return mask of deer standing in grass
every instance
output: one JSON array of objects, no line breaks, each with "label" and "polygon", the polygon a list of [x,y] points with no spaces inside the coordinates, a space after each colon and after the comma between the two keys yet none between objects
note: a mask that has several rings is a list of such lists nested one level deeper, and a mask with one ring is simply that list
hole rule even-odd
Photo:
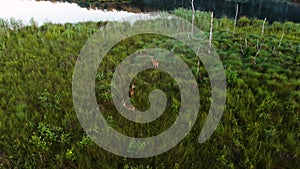
[{"label": "deer standing in grass", "polygon": [[126,105],[126,103],[123,99],[122,103],[125,108],[130,111],[134,111],[135,109],[135,107],[134,106]]},{"label": "deer standing in grass", "polygon": [[132,97],[134,95],[135,91],[134,92],[135,86],[136,85],[132,84],[129,91],[129,97]]},{"label": "deer standing in grass", "polygon": [[152,63],[154,68],[157,69],[159,68],[159,62],[158,61],[154,59],[154,56],[150,56]]}]

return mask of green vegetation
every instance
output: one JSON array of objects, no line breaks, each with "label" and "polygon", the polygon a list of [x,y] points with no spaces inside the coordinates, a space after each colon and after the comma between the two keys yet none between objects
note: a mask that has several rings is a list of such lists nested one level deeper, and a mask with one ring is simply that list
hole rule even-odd
[{"label": "green vegetation", "polygon": [[[133,104],[140,110],[148,109],[150,105],[147,100],[150,91],[157,87],[165,91],[170,105],[157,121],[147,124],[136,124],[127,120],[118,114],[113,105],[110,93],[110,82],[115,68],[124,58],[138,49],[156,47],[172,50],[186,62],[190,67],[198,81],[201,102],[201,106],[196,123],[191,132],[181,143],[166,153],[154,157],[143,159],[132,159],[120,157],[105,151],[92,142],[86,135],[79,123],[72,102],[72,77],[77,56],[88,38],[106,23],[53,24],[48,23],[38,28],[33,21],[31,26],[24,26],[19,22],[12,20],[8,21],[0,20],[0,161],[0,168],[122,168],[126,169],[177,168],[290,168],[295,169],[300,168],[300,128],[299,124],[300,104],[300,25],[291,22],[281,23],[265,24],[265,32],[261,36],[262,20],[253,20],[243,17],[238,20],[236,32],[232,35],[234,21],[227,18],[214,19],[213,43],[225,67],[228,87],[226,107],[222,119],[215,132],[209,140],[202,144],[197,143],[198,137],[208,112],[210,91],[209,78],[203,66],[198,67],[198,61],[193,52],[180,43],[157,35],[140,35],[124,40],[114,47],[103,61],[96,76],[96,96],[101,110],[109,123],[117,130],[130,136],[143,137],[152,136],[160,133],[172,125],[176,117],[176,113],[180,106],[180,99],[177,86],[170,76],[158,70],[151,70],[142,72],[133,79],[137,89],[136,94],[132,99]],[[210,14],[196,11],[195,25],[209,35]],[[173,14],[191,20],[191,11],[180,9]]]}]

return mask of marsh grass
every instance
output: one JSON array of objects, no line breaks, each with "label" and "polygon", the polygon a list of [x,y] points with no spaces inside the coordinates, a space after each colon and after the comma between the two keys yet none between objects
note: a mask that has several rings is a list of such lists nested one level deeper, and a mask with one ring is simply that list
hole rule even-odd
[{"label": "marsh grass", "polygon": [[[132,101],[135,106],[142,110],[149,108],[148,97],[148,92],[156,87],[165,91],[168,96],[169,105],[163,115],[155,122],[143,125],[134,124],[118,115],[112,103],[110,92],[110,84],[114,69],[121,60],[138,49],[157,46],[172,50],[188,64],[195,74],[202,78],[197,79],[200,93],[201,105],[196,123],[191,132],[181,143],[166,153],[154,157],[142,159],[132,159],[120,157],[107,152],[96,145],[86,136],[77,119],[72,100],[72,78],[75,62],[82,47],[90,36],[106,23],[53,24],[47,23],[40,27],[34,25],[28,26],[0,19],[0,167],[7,168],[296,168],[300,167],[299,159],[300,151],[299,147],[300,77],[300,25],[295,23],[281,23],[265,24],[265,30],[262,37],[261,32],[263,21],[243,17],[238,20],[234,37],[232,34],[234,21],[226,18],[214,20],[213,44],[225,67],[228,87],[226,107],[221,121],[212,137],[202,145],[197,142],[200,130],[207,116],[210,102],[209,96],[211,91],[207,72],[201,63],[199,68],[197,58],[181,44],[160,36],[138,36],[123,41],[113,48],[99,69],[96,78],[97,89],[95,89],[98,103],[107,121],[117,130],[131,136],[142,137],[156,135],[169,127],[176,117],[176,111],[180,106],[180,99],[175,81],[169,76],[157,70],[151,70],[142,72],[133,80],[139,90]],[[195,25],[209,35],[210,14],[196,11],[195,16]],[[191,11],[180,9],[173,14],[191,20]],[[283,30],[286,34],[278,47]]]}]

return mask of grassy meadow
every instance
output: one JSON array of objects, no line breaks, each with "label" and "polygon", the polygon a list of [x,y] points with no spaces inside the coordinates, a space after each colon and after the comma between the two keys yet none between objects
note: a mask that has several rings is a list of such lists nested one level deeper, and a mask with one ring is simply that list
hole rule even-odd
[{"label": "grassy meadow", "polygon": [[[233,36],[234,20],[226,18],[214,19],[213,34],[213,44],[221,59],[226,72],[227,86],[227,100],[223,116],[214,134],[203,144],[198,144],[198,137],[209,110],[211,89],[207,71],[201,63],[198,67],[198,58],[182,44],[157,35],[146,35],[134,36],[119,43],[108,53],[95,78],[96,86],[95,92],[99,106],[108,122],[113,128],[129,136],[146,137],[157,135],[172,125],[180,107],[180,97],[178,87],[171,76],[159,70],[149,70],[139,73],[132,81],[136,86],[136,93],[131,99],[136,108],[143,111],[150,107],[148,100],[149,92],[157,87],[166,92],[169,104],[163,115],[154,122],[146,124],[136,124],[119,115],[112,102],[110,91],[110,83],[116,66],[127,56],[139,49],[158,47],[172,50],[187,63],[197,79],[200,95],[201,105],[197,120],[191,131],[179,145],[158,156],[142,159],[125,158],[110,153],[97,146],[85,133],[78,121],[72,99],[72,79],[75,63],[85,41],[107,22],[89,22],[74,24],[56,24],[48,23],[38,27],[33,20],[29,27],[15,20],[0,20],[0,168],[91,168],[148,169],[155,168],[162,169],[237,168],[300,169],[300,125],[299,121],[300,109],[300,24],[289,22],[282,23],[276,22],[271,24],[266,21],[264,33],[262,34],[263,20],[251,19],[242,16],[237,22],[236,30]],[[210,24],[210,13],[196,11],[195,25],[209,36]],[[171,13],[191,21],[191,11],[179,9]]]}]

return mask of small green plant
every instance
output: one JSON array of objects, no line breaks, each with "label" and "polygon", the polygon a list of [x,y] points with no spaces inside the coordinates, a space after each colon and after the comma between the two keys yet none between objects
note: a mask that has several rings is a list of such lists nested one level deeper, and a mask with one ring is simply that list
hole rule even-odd
[{"label": "small green plant", "polygon": [[226,81],[228,86],[235,86],[233,85],[237,84],[238,80],[238,76],[237,71],[231,70],[231,68],[229,68],[227,69],[225,75],[226,73]]}]

